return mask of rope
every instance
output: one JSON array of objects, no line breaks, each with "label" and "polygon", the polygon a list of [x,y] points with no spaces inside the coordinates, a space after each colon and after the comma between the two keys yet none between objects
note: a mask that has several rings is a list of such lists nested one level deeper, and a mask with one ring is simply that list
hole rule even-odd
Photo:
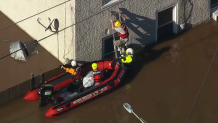
[{"label": "rope", "polygon": [[[58,51],[57,49],[58,55],[58,67],[60,65],[59,62],[60,61],[59,58],[59,42],[58,33],[57,35],[57,45]],[[60,69],[58,69],[58,75],[60,73]]]},{"label": "rope", "polygon": [[31,18],[35,16],[45,12],[56,7],[61,5],[67,2],[71,1],[72,0],[67,0],[69,1],[66,1],[57,5],[43,11],[33,15],[24,19],[12,24],[2,28],[0,30],[1,31],[15,25],[21,22]]},{"label": "rope", "polygon": [[186,22],[186,0],[181,1],[183,2],[183,20],[185,24]]},{"label": "rope", "polygon": [[[73,39],[73,35],[71,41],[71,42],[69,46],[68,47],[68,51],[69,52],[65,53],[66,47],[64,51],[64,56],[63,56],[66,61],[66,55],[68,55],[70,51],[71,46],[72,48]],[[73,17],[75,17],[75,14],[73,13],[71,13],[71,22],[73,22]],[[72,5],[70,4],[71,9],[73,12],[72,8]],[[72,34],[74,30],[72,28]],[[66,41],[65,44],[66,46]],[[65,24],[65,26],[66,26],[66,25]],[[68,62],[68,61],[67,60],[67,62]]]},{"label": "rope", "polygon": [[[63,58],[66,62],[65,54],[66,50],[66,35],[64,30],[64,51]],[[66,26],[66,3],[65,5],[65,28]]]},{"label": "rope", "polygon": [[195,105],[197,100],[204,85],[206,81],[206,79],[210,71],[211,67],[213,63],[218,50],[218,46],[215,52],[214,56],[212,60],[208,70],[203,82],[199,91],[194,102],[188,115],[185,121],[185,123],[187,123],[188,120],[194,107],[194,105]]}]

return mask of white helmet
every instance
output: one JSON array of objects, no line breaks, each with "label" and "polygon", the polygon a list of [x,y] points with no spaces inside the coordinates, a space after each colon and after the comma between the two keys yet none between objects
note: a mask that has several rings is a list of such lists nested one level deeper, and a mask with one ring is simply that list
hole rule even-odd
[{"label": "white helmet", "polygon": [[74,59],[71,63],[71,64],[74,68],[76,65],[76,61]]},{"label": "white helmet", "polygon": [[133,55],[134,52],[132,48],[128,48],[126,51],[126,55],[127,54]]}]

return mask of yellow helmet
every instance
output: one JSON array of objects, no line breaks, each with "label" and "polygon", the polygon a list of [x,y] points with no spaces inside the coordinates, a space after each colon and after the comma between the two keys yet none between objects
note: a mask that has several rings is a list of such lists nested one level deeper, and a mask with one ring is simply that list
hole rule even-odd
[{"label": "yellow helmet", "polygon": [[98,64],[97,63],[93,63],[92,66],[93,71],[94,70],[98,68]]},{"label": "yellow helmet", "polygon": [[121,27],[121,23],[118,19],[115,23],[116,28],[117,27]]}]

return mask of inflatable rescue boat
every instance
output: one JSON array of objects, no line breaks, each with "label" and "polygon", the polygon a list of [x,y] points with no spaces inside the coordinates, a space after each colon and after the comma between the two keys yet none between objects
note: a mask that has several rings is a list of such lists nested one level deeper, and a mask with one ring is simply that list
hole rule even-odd
[{"label": "inflatable rescue boat", "polygon": [[95,84],[88,88],[84,89],[84,81],[86,76],[90,74],[90,71],[92,71],[92,67],[91,66],[92,62],[87,63],[81,66],[80,76],[84,78],[80,80],[82,81],[76,81],[75,77],[68,73],[61,74],[47,81],[34,90],[28,91],[28,92],[24,98],[26,100],[35,100],[40,98],[40,102],[39,106],[42,107],[50,103],[54,105],[49,108],[45,114],[45,117],[55,117],[61,113],[82,103],[110,90],[116,86],[120,83],[123,77],[126,72],[124,68],[115,61],[98,61],[94,63],[98,63],[98,69],[102,71],[104,75],[104,76],[101,82],[97,84]]}]

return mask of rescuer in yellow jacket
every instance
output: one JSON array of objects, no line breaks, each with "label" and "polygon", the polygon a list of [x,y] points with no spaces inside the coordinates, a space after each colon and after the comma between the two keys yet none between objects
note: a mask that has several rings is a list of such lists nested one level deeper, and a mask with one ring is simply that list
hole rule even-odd
[{"label": "rescuer in yellow jacket", "polygon": [[134,52],[132,48],[128,48],[126,51],[126,56],[123,58],[122,56],[121,61],[123,63],[126,68],[130,68],[130,66],[133,60],[133,56]]}]

